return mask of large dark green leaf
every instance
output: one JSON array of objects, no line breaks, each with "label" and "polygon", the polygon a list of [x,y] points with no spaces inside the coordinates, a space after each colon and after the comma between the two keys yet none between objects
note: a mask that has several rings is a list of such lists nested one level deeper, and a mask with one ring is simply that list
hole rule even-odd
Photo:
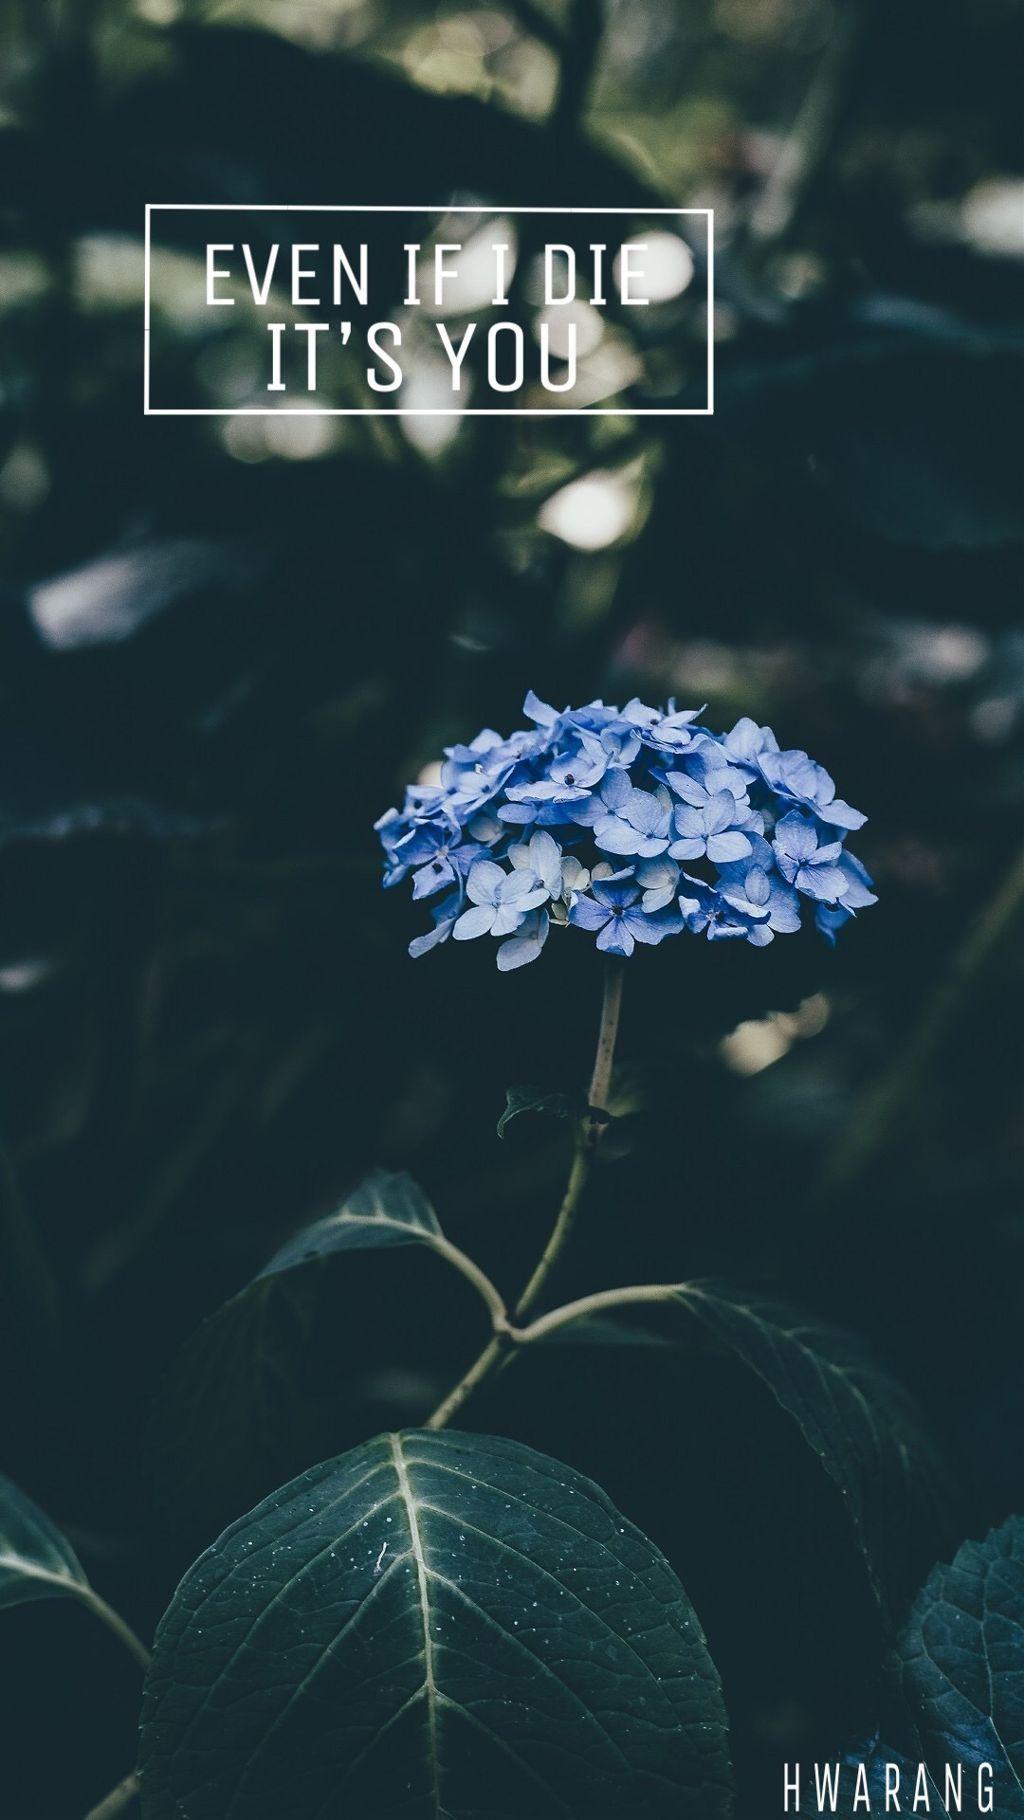
[{"label": "large dark green leaf", "polygon": [[899,1741],[895,1746],[878,1737],[860,1759],[848,1759],[842,1771],[837,1813],[847,1820],[865,1812],[864,1787],[875,1811],[885,1811],[886,1777],[908,1813],[918,1793],[917,1810],[945,1820],[958,1813],[992,1812],[1002,1820],[1018,1820],[1024,1813],[1024,1518],[1013,1517],[979,1543],[965,1542],[951,1563],[937,1565],[920,1593],[889,1662],[887,1730]]},{"label": "large dark green leaf", "polygon": [[769,1303],[743,1298],[714,1284],[684,1286],[679,1297],[688,1310],[756,1373],[795,1422],[839,1490],[881,1606],[895,1609],[912,1588],[913,1563],[924,1532],[940,1530],[944,1495],[940,1463],[910,1396],[843,1331]]},{"label": "large dark green leaf", "polygon": [[1003,1820],[1024,1815],[1024,1519],[1015,1516],[980,1543],[964,1543],[950,1564],[936,1567],[919,1596],[895,1652],[896,1672],[905,1709],[912,1719],[923,1757],[938,1780],[947,1761],[973,1766],[985,1761],[993,1765],[994,1811]]},{"label": "large dark green leaf", "polygon": [[86,1575],[66,1538],[36,1504],[10,1480],[0,1474],[0,1610],[29,1600],[57,1596],[90,1597],[91,1591]]},{"label": "large dark green leaf", "polygon": [[[815,1782],[810,1765],[802,1770],[802,1796],[805,1810],[818,1811],[811,1801],[819,1802],[821,1811],[840,1815],[842,1820],[857,1820],[857,1815],[903,1811],[929,1814],[931,1820],[953,1820],[944,1800],[944,1779],[936,1783],[926,1764],[876,1740],[864,1754],[852,1755],[841,1764],[834,1763],[815,1766],[823,1781]],[[965,1812],[975,1812],[970,1776],[964,1775]]]},{"label": "large dark green leaf", "polygon": [[301,1476],[234,1525],[192,1566],[160,1625],[144,1702],[140,1764],[145,1820],[306,1820],[337,1814],[355,1820],[516,1820],[579,1816],[579,1820],[715,1820],[731,1809],[726,1720],[718,1678],[693,1610],[667,1562],[591,1481],[510,1440],[414,1431],[376,1439]]},{"label": "large dark green leaf", "polygon": [[[752,1299],[716,1282],[677,1285],[671,1299],[757,1375],[792,1419],[838,1489],[882,1610],[895,1611],[919,1581],[921,1547],[939,1547],[944,1535],[944,1489],[940,1463],[909,1395],[841,1331],[768,1302]],[[557,1330],[560,1338],[572,1336],[572,1324]],[[610,1322],[603,1322],[605,1340]]]}]

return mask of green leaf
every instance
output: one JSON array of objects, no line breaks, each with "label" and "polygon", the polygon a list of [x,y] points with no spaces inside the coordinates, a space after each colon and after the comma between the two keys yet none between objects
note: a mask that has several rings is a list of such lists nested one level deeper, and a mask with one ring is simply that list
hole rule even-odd
[{"label": "green leaf", "polygon": [[[843,1767],[837,1813],[849,1820],[866,1811],[863,1796],[865,1782],[873,1811],[884,1811],[886,1767],[900,1771],[898,1794],[904,1812],[925,1811],[942,1820],[955,1814],[987,1811],[979,1801],[978,1766],[988,1764],[980,1789],[998,1820],[1019,1820],[1024,1814],[1024,1719],[1021,1696],[1021,1665],[1024,1660],[1024,1519],[1014,1516],[980,1542],[965,1542],[951,1563],[936,1566],[918,1596],[887,1667],[888,1728],[899,1741],[896,1746],[876,1739],[869,1752]],[[918,1782],[921,1790],[917,1808],[912,1807]],[[947,1765],[954,1781],[947,1787]],[[956,1772],[962,1765],[962,1789]]]},{"label": "green leaf", "polygon": [[144,1699],[140,1761],[144,1820],[311,1820],[331,1813],[353,1820],[524,1820],[719,1820],[731,1810],[726,1718],[718,1678],[693,1610],[667,1562],[592,1483],[560,1464],[506,1439],[414,1431],[375,1439],[302,1475],[231,1527],[188,1572],[160,1626]]},{"label": "green leaf", "polygon": [[[933,1820],[953,1820],[943,1800],[943,1782],[936,1783],[925,1764],[876,1739],[868,1750],[850,1754],[842,1763],[822,1764],[821,1769],[828,1777],[826,1800],[820,1811],[839,1816],[841,1820],[858,1820],[859,1816],[873,1813],[914,1812],[926,1814]],[[801,1793],[804,1811],[819,1812],[813,1803],[817,1798],[813,1767],[807,1765],[803,1768]],[[965,1802],[962,1812],[977,1812],[970,1790],[970,1771],[964,1777]],[[838,1797],[833,1806],[831,1790],[834,1786]],[[898,1810],[892,1806],[894,1798],[901,1803]],[[887,1778],[890,1803],[886,1807]]]},{"label": "green leaf", "polygon": [[923,1537],[943,1534],[946,1493],[941,1465],[909,1393],[865,1355],[857,1343],[840,1330],[768,1302],[742,1297],[718,1284],[681,1285],[678,1300],[722,1344],[730,1349],[764,1382],[782,1409],[792,1418],[840,1492],[880,1608],[891,1613],[908,1597],[921,1569],[915,1565]]},{"label": "green leaf", "polygon": [[[985,1760],[993,1765],[994,1812],[1003,1820],[1024,1816],[1024,1708],[1022,1704],[1022,1665],[1024,1661],[1024,1518],[1014,1516],[980,1542],[965,1542],[951,1563],[936,1566],[920,1593],[895,1651],[894,1672],[924,1760],[941,1784],[946,1761],[975,1765]],[[972,1812],[973,1792],[965,1795],[964,1812]]]},{"label": "green leaf", "polygon": [[[288,1239],[251,1282],[209,1317],[182,1347],[153,1406],[144,1443],[145,1465],[164,1519],[198,1543],[281,1481],[338,1443],[340,1382],[361,1363],[344,1350],[344,1334],[335,1334],[329,1343],[324,1329],[344,1327],[345,1316],[336,1309],[318,1319],[321,1299],[318,1268],[335,1256],[420,1246],[450,1261],[459,1255],[444,1236],[434,1210],[420,1188],[407,1175],[373,1172],[334,1211]],[[389,1418],[384,1411],[352,1432],[361,1433]],[[427,1409],[435,1386],[427,1385]]]},{"label": "green leaf", "polygon": [[[760,1379],[797,1427],[838,1489],[879,1606],[888,1615],[904,1605],[920,1578],[922,1548],[930,1559],[946,1537],[946,1488],[941,1464],[910,1396],[842,1331],[766,1301],[751,1299],[720,1283],[696,1282],[676,1286],[665,1296],[665,1304],[681,1308]],[[602,1321],[601,1341],[608,1343],[611,1327],[623,1318],[613,1314]],[[559,1338],[570,1338],[574,1322],[555,1330]],[[635,1339],[635,1330],[626,1331],[623,1319],[623,1341]]]},{"label": "green leaf", "polygon": [[111,1631],[142,1667],[148,1666],[149,1653],[120,1615],[93,1589],[67,1539],[38,1506],[10,1480],[0,1474],[0,1610],[29,1601],[54,1597],[71,1597],[88,1607]]},{"label": "green leaf", "polygon": [[676,1350],[673,1340],[665,1335],[625,1321],[595,1315],[581,1318],[557,1329],[550,1337],[546,1344],[570,1346],[577,1345],[592,1345],[619,1347],[634,1347],[640,1350]]},{"label": "green leaf", "polygon": [[276,1275],[320,1258],[344,1251],[423,1243],[439,1248],[444,1239],[436,1214],[423,1192],[409,1175],[375,1171],[364,1179],[337,1211],[311,1224],[283,1245],[259,1274],[259,1278]]},{"label": "green leaf", "polygon": [[185,1343],[173,1363],[152,1410],[144,1445],[144,1463],[162,1520],[200,1545],[214,1528],[262,1496],[284,1472],[317,1457],[315,1434],[317,1410],[302,1368],[310,1320],[303,1298],[270,1279],[262,1277],[211,1315]]},{"label": "green leaf", "polygon": [[510,1086],[506,1091],[506,1106],[497,1124],[497,1135],[503,1137],[508,1126],[517,1117],[528,1113],[539,1114],[563,1120],[575,1120],[585,1111],[585,1104],[579,1097],[561,1092],[550,1092],[528,1085]]},{"label": "green leaf", "polygon": [[0,1610],[30,1600],[58,1596],[89,1597],[91,1590],[86,1575],[66,1538],[38,1506],[10,1480],[0,1474]]}]

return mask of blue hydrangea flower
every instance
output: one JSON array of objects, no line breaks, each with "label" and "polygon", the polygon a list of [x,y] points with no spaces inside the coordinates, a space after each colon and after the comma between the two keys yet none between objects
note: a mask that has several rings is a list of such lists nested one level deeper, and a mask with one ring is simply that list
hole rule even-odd
[{"label": "blue hydrangea flower", "polygon": [[530,873],[543,888],[548,898],[554,900],[561,896],[563,887],[562,874],[563,855],[558,842],[547,832],[538,829],[529,840],[512,845],[508,851],[508,857],[514,869]]},{"label": "blue hydrangea flower", "polygon": [[659,858],[641,859],[634,868],[634,875],[643,892],[642,900],[644,910],[649,913],[669,907],[678,895],[681,870],[680,865],[667,854]]},{"label": "blue hydrangea flower", "polygon": [[759,774],[759,761],[764,754],[778,753],[778,743],[771,728],[758,726],[750,717],[741,717],[729,733],[722,736],[717,743],[730,764],[745,772],[748,778],[753,779]]},{"label": "blue hydrangea flower", "polygon": [[452,932],[455,940],[473,939],[485,934],[507,936],[519,928],[525,914],[547,900],[548,892],[533,872],[524,868],[506,872],[492,860],[479,860],[469,868],[465,891],[472,905],[458,917]]},{"label": "blue hydrangea flower", "polygon": [[603,782],[598,793],[600,809],[593,823],[593,835],[596,846],[603,852],[616,855],[652,858],[666,851],[671,837],[670,804],[652,793],[634,787],[625,770],[612,770]]},{"label": "blue hydrangea flower", "polygon": [[636,941],[654,946],[668,934],[676,932],[681,919],[665,913],[649,914],[642,908],[641,893],[635,881],[617,875],[609,879],[597,879],[592,882],[592,895],[579,895],[570,912],[570,922],[596,935],[596,945],[601,951],[626,957],[632,954]]},{"label": "blue hydrangea flower", "polygon": [[705,934],[709,941],[728,939],[752,940],[756,932],[768,925],[768,906],[745,902],[742,908],[731,902],[717,886],[685,874],[681,884],[679,903],[686,927],[692,934]]},{"label": "blue hydrangea flower", "polygon": [[694,743],[695,735],[692,724],[703,710],[693,710],[682,712],[671,711],[647,728],[644,735],[645,743],[662,752],[673,753],[684,751]]},{"label": "blue hydrangea flower", "polygon": [[410,877],[413,897],[428,904],[433,926],[409,945],[416,958],[446,941],[494,936],[499,969],[512,972],[540,956],[553,926],[591,934],[599,950],[625,956],[687,930],[713,941],[739,939],[759,948],[800,928],[803,906],[828,942],[858,911],[876,902],[869,874],[844,843],[866,818],[836,796],[833,778],[801,750],[781,750],[772,730],[744,717],[723,735],[702,724],[702,709],[656,708],[633,698],[621,709],[599,700],[559,711],[530,692],[523,707],[529,725],[506,737],[487,727],[470,742],[446,747],[439,782],[410,785],[401,808],[389,809],[376,824],[384,854],[384,884],[392,887]]},{"label": "blue hydrangea flower", "polygon": [[712,796],[727,790],[742,804],[749,807],[748,778],[743,769],[732,764],[717,743],[704,736],[701,743],[681,760],[681,768],[666,773],[665,781],[675,795],[691,806],[703,807]]},{"label": "blue hydrangea flower", "polygon": [[835,797],[835,784],[829,773],[800,750],[762,752],[759,759],[760,774],[779,798],[806,808],[827,825],[853,831],[863,826],[867,818],[859,811]]},{"label": "blue hydrangea flower", "polygon": [[538,958],[546,940],[550,926],[550,917],[538,909],[525,915],[516,931],[499,945],[496,958],[499,971],[512,971]]},{"label": "blue hydrangea flower", "polygon": [[794,933],[800,928],[800,908],[798,891],[774,869],[772,849],[766,841],[755,836],[749,860],[720,867],[718,886],[720,896],[731,909],[751,919],[751,928],[746,939],[754,946],[767,946],[780,933]]},{"label": "blue hydrangea flower", "polygon": [[403,872],[407,867],[412,866],[412,896],[417,900],[434,895],[443,888],[454,883],[458,874],[467,870],[478,852],[478,842],[471,840],[465,843],[459,823],[447,808],[436,820],[416,828],[401,841],[399,849]]},{"label": "blue hydrangea flower", "polygon": [[673,812],[673,825],[676,837],[668,848],[669,855],[676,860],[691,860],[706,857],[717,864],[743,859],[751,853],[751,841],[738,825],[739,815],[736,799],[728,789],[710,795],[701,807],[683,804]]},{"label": "blue hydrangea flower", "polygon": [[837,931],[856,915],[857,910],[877,903],[877,897],[870,888],[873,882],[865,867],[856,857],[844,850],[840,855],[838,864],[847,881],[846,891],[835,905],[819,901],[815,908],[815,926],[834,947]]},{"label": "blue hydrangea flower", "polygon": [[529,825],[533,823],[559,824],[566,819],[566,812],[571,806],[584,803],[590,798],[586,788],[546,778],[526,784],[510,786],[507,791],[507,800],[498,811],[499,819],[513,825]]},{"label": "blue hydrangea flower", "polygon": [[820,832],[812,817],[793,810],[777,824],[772,844],[778,869],[784,879],[801,893],[816,900],[833,903],[845,895],[849,881],[839,864],[842,848],[838,841],[821,841]]},{"label": "blue hydrangea flower", "polygon": [[409,946],[409,952],[412,958],[417,958],[447,940],[453,930],[461,908],[461,897],[459,893],[455,893],[433,908],[434,924],[430,931],[413,939]]}]

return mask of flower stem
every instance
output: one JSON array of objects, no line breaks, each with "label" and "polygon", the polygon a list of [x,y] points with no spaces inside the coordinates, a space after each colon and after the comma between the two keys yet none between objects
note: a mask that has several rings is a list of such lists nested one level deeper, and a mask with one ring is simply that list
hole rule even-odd
[{"label": "flower stem", "polygon": [[588,1094],[588,1110],[577,1129],[576,1147],[564,1197],[553,1229],[540,1260],[515,1307],[512,1319],[520,1321],[536,1303],[563,1250],[573,1226],[590,1172],[594,1152],[602,1127],[592,1116],[594,1111],[607,1112],[614,1055],[620,1015],[624,975],[622,961],[608,958],[605,964],[602,1015],[593,1071]]},{"label": "flower stem", "polygon": [[619,1023],[624,979],[623,962],[615,958],[607,958],[605,964],[602,1016],[596,1056],[589,1092],[589,1106],[600,1111],[607,1111],[610,1092],[612,1068]]},{"label": "flower stem", "polygon": [[426,1423],[427,1429],[436,1430],[445,1427],[460,1409],[480,1383],[489,1375],[508,1351],[512,1343],[508,1333],[496,1333],[481,1352],[468,1370],[435,1410]]},{"label": "flower stem", "polygon": [[567,1184],[554,1226],[539,1260],[513,1311],[513,1321],[521,1321],[536,1302],[563,1249],[574,1224],[579,1205],[590,1173],[591,1152],[577,1139]]},{"label": "flower stem", "polygon": [[[607,1111],[623,987],[623,961],[609,957],[605,964],[602,1015],[586,1111],[578,1123],[573,1158],[566,1187],[553,1228],[541,1256],[513,1311],[512,1322],[522,1321],[536,1303],[560,1257],[571,1232],[590,1173],[593,1157],[604,1121],[593,1116]],[[499,1365],[509,1362],[515,1342],[505,1321],[495,1319],[495,1334],[459,1382],[428,1419],[427,1428],[438,1429],[446,1426],[482,1381]]]}]

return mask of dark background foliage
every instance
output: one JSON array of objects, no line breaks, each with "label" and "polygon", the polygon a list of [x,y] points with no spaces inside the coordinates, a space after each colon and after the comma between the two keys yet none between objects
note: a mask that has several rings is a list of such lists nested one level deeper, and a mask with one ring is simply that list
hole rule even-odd
[{"label": "dark background foliage", "polygon": [[[3,566],[0,750],[0,1116],[10,1165],[2,1214],[3,1465],[65,1525],[95,1582],[147,1635],[184,1567],[220,1526],[278,1481],[389,1423],[419,1421],[472,1352],[479,1315],[432,1260],[401,1252],[332,1267],[263,1307],[252,1348],[214,1325],[182,1361],[180,1348],[296,1224],[325,1210],[374,1162],[415,1172],[455,1238],[512,1290],[536,1253],[565,1169],[565,1130],[521,1119],[501,1144],[493,1131],[510,1081],[574,1089],[587,1073],[600,985],[589,943],[552,943],[537,968],[502,978],[482,944],[410,964],[403,950],[422,919],[378,887],[372,821],[446,741],[517,724],[521,695],[707,699],[716,725],[749,711],[822,759],[872,820],[860,842],[882,900],[829,951],[808,934],[759,952],[681,940],[630,965],[621,1056],[639,1124],[633,1157],[602,1172],[561,1288],[720,1272],[802,1302],[854,1330],[918,1395],[952,1464],[959,1534],[978,1534],[1024,1503],[1020,1059],[1021,587],[1022,167],[1017,133],[1021,14],[1008,0],[700,0],[420,5],[411,0],[137,0],[134,5],[5,7],[6,90],[0,136],[0,544]],[[144,420],[140,405],[142,204],[163,200],[392,199],[713,204],[721,242],[717,414],[709,420],[468,423],[442,448],[361,421]],[[825,1482],[775,1409],[696,1338],[684,1357],[652,1349],[522,1362],[471,1413],[588,1471],[668,1551],[702,1618],[725,1683],[746,1814],[774,1811],[782,1759],[822,1757],[870,1732],[882,1639],[864,1576]],[[72,1820],[132,1762],[138,1675],[84,1612],[37,1603],[3,1617],[3,1811]],[[170,307],[157,324],[162,359],[183,376],[247,368],[245,345],[203,344]],[[690,327],[669,312],[652,353],[671,365]],[[918,1581],[937,1550],[921,1536]]]}]

